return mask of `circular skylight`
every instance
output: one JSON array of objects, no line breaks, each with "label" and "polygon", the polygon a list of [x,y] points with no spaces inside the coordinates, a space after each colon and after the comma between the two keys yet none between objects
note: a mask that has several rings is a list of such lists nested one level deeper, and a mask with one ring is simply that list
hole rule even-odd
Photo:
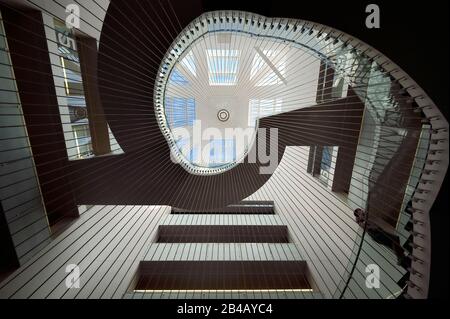
[{"label": "circular skylight", "polygon": [[346,68],[350,62],[342,53],[339,61],[329,59],[326,53],[342,43],[330,41],[324,45],[326,35],[313,30],[301,30],[286,22],[284,26],[282,22],[256,15],[252,16],[251,22],[244,18],[227,16],[227,12],[221,12],[218,18],[211,18],[206,13],[190,24],[174,42],[163,60],[155,89],[155,109],[160,127],[170,147],[172,159],[191,173],[201,175],[218,174],[234,167],[245,158],[255,139],[259,119],[276,114],[313,106],[322,102],[318,96],[319,77],[325,66],[336,63],[333,68],[336,81],[331,99],[338,99],[346,96],[346,86],[341,84],[345,79],[338,67]]}]

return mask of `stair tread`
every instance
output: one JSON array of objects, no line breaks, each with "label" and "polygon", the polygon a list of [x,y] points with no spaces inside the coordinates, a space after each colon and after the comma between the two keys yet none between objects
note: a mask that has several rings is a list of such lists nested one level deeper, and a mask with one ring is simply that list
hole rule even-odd
[{"label": "stair tread", "polygon": [[162,221],[161,225],[278,225],[282,226],[284,224],[280,217],[280,216],[269,214],[260,215],[244,214],[239,215],[225,214],[186,214],[182,215],[170,215]]},{"label": "stair tread", "polygon": [[293,261],[301,261],[303,259],[296,245],[292,243],[201,243],[152,243],[143,260],[146,261],[169,260],[196,260],[200,261],[213,260],[222,260],[226,261],[239,260],[253,260],[284,261],[288,260]]}]

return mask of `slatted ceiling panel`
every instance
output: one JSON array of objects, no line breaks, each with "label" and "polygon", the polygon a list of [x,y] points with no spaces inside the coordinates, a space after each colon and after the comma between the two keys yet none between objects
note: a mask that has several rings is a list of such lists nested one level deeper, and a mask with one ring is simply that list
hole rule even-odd
[{"label": "slatted ceiling panel", "polygon": [[[89,241],[89,243],[81,248],[78,252],[84,256],[82,260],[71,260],[71,263],[77,264],[82,272],[81,275],[84,281],[88,282],[96,268],[104,262],[109,250],[114,248],[114,247],[123,236],[128,233],[129,229],[132,229],[136,221],[145,222],[140,214],[141,210],[132,208],[129,210],[124,210],[124,216],[117,223],[113,222],[108,223],[108,226],[103,228],[98,235],[98,241]],[[66,294],[75,297],[77,290],[67,290],[65,283],[65,279],[67,275],[65,271],[66,264],[63,264],[56,272],[51,281],[46,281],[37,291],[33,293],[32,297],[37,296],[37,297],[44,296],[50,292],[52,293],[48,296],[52,298],[57,298]],[[116,229],[119,231],[119,235],[111,232]],[[125,225],[128,230],[124,229]]]},{"label": "slatted ceiling panel", "polygon": [[271,253],[271,249],[270,251],[271,244],[265,243],[264,242],[264,247],[259,248],[263,250],[262,253],[267,257],[265,258],[272,259],[273,259],[273,255]]},{"label": "slatted ceiling panel", "polygon": [[273,248],[269,246],[269,251],[272,258],[276,260],[283,260],[282,256],[280,256],[279,252],[275,249],[273,249]]},{"label": "slatted ceiling panel", "polygon": [[205,260],[209,258],[211,258],[212,255],[213,243],[207,243],[209,244],[205,246],[205,249],[200,259],[201,260]]},{"label": "slatted ceiling panel", "polygon": [[[147,250],[147,245],[149,245],[152,240],[151,236],[145,241],[145,245],[141,244],[142,240],[146,238],[148,233],[156,226],[161,216],[159,218],[155,218],[151,224],[145,229],[141,230],[139,236],[132,242],[136,248],[142,245],[139,250],[133,250],[134,253],[118,259],[118,263],[113,265],[114,267],[110,270],[114,270],[116,274],[115,276],[108,276],[109,278],[105,278],[104,283],[97,287],[97,295],[101,295],[103,297],[113,296],[118,299],[126,289],[133,276],[133,271],[137,268],[137,264],[139,260]],[[116,285],[119,281],[120,278],[120,283],[118,286],[111,285],[111,280],[117,280]],[[104,289],[103,285],[107,285],[107,290]],[[127,252],[126,248],[124,248],[123,253]]]},{"label": "slatted ceiling panel", "polygon": [[248,257],[251,260],[256,260],[260,259],[258,257],[265,259],[266,257],[266,255],[263,248],[264,244],[260,244],[252,243],[251,245],[251,249],[247,249]]},{"label": "slatted ceiling panel", "polygon": [[235,259],[240,259],[242,258],[243,250],[239,247],[238,249],[238,246],[234,246]]},{"label": "slatted ceiling panel", "polygon": [[[188,215],[179,215],[182,216],[181,221],[183,224],[187,224],[188,220],[187,221]],[[167,221],[172,220],[169,216],[162,221],[163,223]],[[170,216],[172,216],[171,214]]]},{"label": "slatted ceiling panel", "polygon": [[[199,255],[200,256],[203,246],[199,246],[195,244],[191,243],[187,243],[186,245],[182,246],[182,255],[184,259],[189,260],[195,261],[200,259]],[[176,256],[173,258],[177,258]],[[175,244],[170,244],[173,245]]]},{"label": "slatted ceiling panel", "polygon": [[179,253],[183,251],[183,249],[172,249],[172,244],[168,244],[170,245],[166,247],[160,247],[159,254],[160,255],[157,255],[158,260],[162,261],[164,260],[168,260],[170,256],[175,256]]},{"label": "slatted ceiling panel", "polygon": [[175,258],[176,255],[179,254],[179,249],[169,249],[167,252],[167,256],[169,256],[165,259],[170,259]]},{"label": "slatted ceiling panel", "polygon": [[242,250],[244,249],[240,243],[236,244],[238,245],[232,245],[234,244],[230,243],[230,253],[231,259],[237,260],[241,258]]},{"label": "slatted ceiling panel", "polygon": [[242,260],[250,260],[248,251],[249,247],[248,246],[244,246],[244,247],[241,251],[241,256]]},{"label": "slatted ceiling panel", "polygon": [[[177,255],[181,250],[181,254],[183,258],[184,259],[193,261],[201,259],[200,258],[201,250],[202,246],[198,246],[192,243],[185,243],[187,244],[182,244],[179,248],[178,253],[174,255],[174,258],[177,259]],[[169,248],[173,248],[178,249],[174,244],[169,244],[171,245],[167,247]]]},{"label": "slatted ceiling panel", "polygon": [[[282,220],[280,216],[276,215],[254,215],[246,214],[238,215],[222,214],[218,215],[212,214],[178,215],[173,215],[171,214],[161,222],[161,225],[277,225],[279,226],[284,225]],[[188,220],[191,218],[196,218],[192,220]]]},{"label": "slatted ceiling panel", "polygon": [[[170,249],[168,252],[167,258],[163,259],[166,260],[172,260],[176,259],[176,257],[179,252],[177,249]],[[193,254],[192,253],[189,257],[189,258],[193,258]]]},{"label": "slatted ceiling panel", "polygon": [[296,258],[294,257],[295,253],[291,251],[293,250],[291,249],[286,248],[288,247],[283,247],[283,249],[279,251],[273,252],[276,254],[278,254],[278,258],[282,259],[280,260],[287,259]]},{"label": "slatted ceiling panel", "polygon": [[194,248],[195,248],[194,253],[190,254],[188,252],[188,257],[189,255],[192,259],[190,260],[199,261],[197,260],[202,260],[202,256],[206,253],[204,252],[207,251],[207,246],[210,244],[205,245],[201,245],[199,246],[193,243],[191,243],[190,246]]},{"label": "slatted ceiling panel", "polygon": [[147,253],[142,260],[152,261],[175,260],[239,260],[238,253],[245,260],[277,260],[275,250],[280,256],[280,260],[303,260],[298,249],[295,245],[290,243],[286,244],[266,243],[209,243],[152,243]]},{"label": "slatted ceiling panel", "polygon": [[167,250],[173,250],[174,254],[173,255],[175,259],[175,256],[180,255],[180,256],[184,253],[186,253],[186,260],[190,255],[190,257],[194,257],[195,252],[193,251],[189,254],[190,247],[190,243],[184,243],[178,246],[175,246],[175,245],[171,243],[164,247],[158,244],[152,244],[152,246],[154,245],[158,245],[157,249],[154,253],[154,260],[164,260],[159,256],[161,256],[161,252],[164,252],[165,248]]},{"label": "slatted ceiling panel", "polygon": [[[69,298],[73,297],[80,298],[88,298],[97,284],[103,293],[105,289],[103,282],[111,282],[110,277],[108,281],[102,280],[91,280],[100,275],[103,277],[110,273],[116,274],[115,278],[120,278],[117,283],[122,282],[122,286],[126,286],[130,281],[130,267],[136,267],[131,264],[127,265],[129,267],[123,267],[124,261],[133,261],[135,264],[138,260],[137,258],[143,254],[154,237],[154,235],[148,236],[159,222],[162,215],[157,213],[153,214],[145,214],[146,207],[141,207],[137,214],[138,218],[134,218],[134,225],[127,230],[123,229],[117,239],[110,243],[109,247],[103,251],[103,255],[88,267],[80,267],[85,270],[82,275],[86,282],[78,291],[74,290],[67,290],[64,285],[58,286],[61,292],[55,292],[55,297],[67,291],[64,298]],[[127,246],[135,248],[142,240],[146,240],[146,245],[142,245],[139,250],[131,249],[127,250]],[[111,264],[108,263],[113,257],[114,252],[120,252],[115,261]],[[123,238],[119,236],[127,236],[129,243]]]},{"label": "slatted ceiling panel", "polygon": [[196,216],[188,216],[187,220],[187,224],[188,224],[192,223],[195,217]]},{"label": "slatted ceiling panel", "polygon": [[[230,254],[230,245],[231,244],[227,243],[223,245],[223,250],[224,248],[223,255],[223,260],[229,260],[231,259]],[[218,246],[219,250],[221,248],[220,245]]]},{"label": "slatted ceiling panel", "polygon": [[171,213],[175,215],[192,214],[206,214],[204,213],[213,214],[237,214],[235,215],[244,214],[274,214],[273,208],[244,208],[246,209],[242,209],[234,211],[227,210],[223,211],[219,210],[211,211],[174,211]]},{"label": "slatted ceiling panel", "polygon": [[[0,297],[8,296],[27,283],[33,276],[36,273],[46,266],[47,263],[57,257],[58,254],[69,248],[70,244],[75,242],[77,238],[83,234],[84,230],[80,231],[73,227],[71,227],[65,232],[65,236],[62,235],[37,254],[33,259],[28,262],[20,269],[15,272],[0,284]],[[91,213],[80,217],[77,221],[77,225],[84,225],[90,228],[103,216],[109,211],[105,209],[103,211],[101,206],[96,206],[89,212]]]},{"label": "slatted ceiling panel", "polygon": [[[157,250],[158,250],[162,251],[163,247],[157,246],[152,244],[149,248],[146,253],[146,255],[151,256],[160,256],[160,252],[157,252]],[[151,257],[155,259],[153,260],[158,260],[158,258],[153,257]],[[154,254],[159,253],[156,255]]]},{"label": "slatted ceiling panel", "polygon": [[[67,295],[73,297],[72,293],[79,293],[76,298],[87,297],[93,292],[93,296],[112,297],[121,297],[126,290],[135,272],[129,270],[136,269],[139,262],[145,254],[156,233],[156,226],[171,210],[167,207],[134,207],[120,206],[112,207],[95,206],[84,214],[47,247],[34,257],[25,265],[22,274],[13,279],[14,273],[0,285],[0,298],[6,298],[11,296],[15,298],[44,298],[50,293],[49,297],[60,298]],[[65,266],[70,263],[79,264],[82,277],[92,275],[99,280],[85,281],[79,290],[67,290],[64,283],[66,277]],[[127,232],[132,235],[124,237]],[[81,232],[79,227],[83,227]]]},{"label": "slatted ceiling panel", "polygon": [[171,249],[176,253],[172,256],[177,259],[177,255],[181,256],[184,259],[189,260],[187,259],[195,260],[199,254],[199,250],[197,246],[192,244],[193,243],[183,243],[178,246],[174,244],[169,244],[166,248]]},{"label": "slatted ceiling panel", "polygon": [[[169,246],[165,247],[162,251],[159,260],[167,260],[169,259],[169,255],[172,250],[172,248],[173,244],[169,244]],[[188,252],[188,250],[184,249],[185,252]]]}]

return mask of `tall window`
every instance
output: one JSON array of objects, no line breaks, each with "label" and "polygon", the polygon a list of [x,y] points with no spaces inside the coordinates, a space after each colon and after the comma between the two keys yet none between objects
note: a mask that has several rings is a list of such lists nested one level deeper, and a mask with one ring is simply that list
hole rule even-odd
[{"label": "tall window", "polygon": [[252,127],[256,125],[255,124],[257,119],[275,114],[280,113],[282,109],[282,101],[281,97],[276,99],[250,99],[249,106],[248,126]]},{"label": "tall window", "polygon": [[[68,134],[64,134],[67,151],[69,159],[79,159],[94,156],[94,152],[91,139],[91,134],[85,95],[80,61],[74,29],[68,29],[64,21],[53,18],[54,32],[52,28],[46,28],[46,35],[49,42],[49,53],[53,59],[55,55],[59,56],[59,63],[52,64],[56,84],[63,79],[63,84],[55,86],[59,99],[59,107],[63,129]],[[108,134],[112,153],[123,153],[122,149],[115,139],[108,127],[108,132],[103,131],[103,133]]]},{"label": "tall window", "polygon": [[93,156],[93,152],[90,132],[89,127],[89,120],[87,114],[86,103],[80,65],[80,61],[74,36],[73,31],[66,28],[65,23],[57,19],[54,19],[55,31],[58,53],[60,56],[61,68],[64,78],[64,88],[66,96],[67,106],[65,107],[60,106],[61,113],[69,113],[70,117],[70,123],[63,122],[63,126],[65,130],[71,129],[74,136],[65,142],[68,150],[69,159],[80,158],[85,158]]},{"label": "tall window", "polygon": [[321,164],[321,170],[328,171],[330,170],[332,161],[332,157],[333,147],[331,146],[324,146],[323,148]]},{"label": "tall window", "polygon": [[74,125],[72,126],[78,155],[79,158],[84,158],[89,157],[94,155],[92,149],[91,142],[91,138],[89,128],[89,126],[84,124],[80,124],[82,125]]},{"label": "tall window", "polygon": [[192,126],[195,119],[195,98],[170,97],[166,97],[165,104],[165,113],[168,125],[171,128],[190,126]]},{"label": "tall window", "polygon": [[207,49],[207,59],[209,74],[209,85],[235,85],[237,81],[237,76],[239,60],[239,50],[212,49]]},{"label": "tall window", "polygon": [[169,83],[177,85],[187,85],[189,82],[176,67],[172,70],[172,72],[169,79]]},{"label": "tall window", "polygon": [[210,153],[209,166],[212,167],[226,163],[232,162],[236,160],[236,147],[234,139],[214,139],[210,141]]},{"label": "tall window", "polygon": [[193,163],[197,163],[201,160],[198,156],[198,149],[197,147],[193,147],[190,139],[188,138],[180,138],[176,143],[177,146],[183,155],[186,159]]},{"label": "tall window", "polygon": [[332,164],[333,148],[333,146],[324,146],[323,149],[322,153],[322,157],[320,167],[320,174],[319,178],[324,184],[328,185],[332,180],[331,168]]}]

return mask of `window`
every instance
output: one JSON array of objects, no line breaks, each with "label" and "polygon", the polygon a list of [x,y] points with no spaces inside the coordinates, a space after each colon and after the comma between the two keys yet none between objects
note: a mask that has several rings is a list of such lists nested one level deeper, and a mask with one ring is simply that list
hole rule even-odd
[{"label": "window", "polygon": [[[56,64],[51,65],[54,73],[55,83],[61,79],[60,71],[62,74],[63,86],[55,86],[57,95],[61,98],[59,104],[62,125],[65,132],[72,132],[73,136],[70,134],[65,134],[65,142],[68,156],[70,160],[92,156],[93,153],[98,154],[119,153],[123,152],[107,125],[99,127],[94,125],[96,134],[91,135],[97,137],[101,135],[109,138],[109,146],[115,145],[115,149],[109,148],[104,144],[100,148],[98,143],[93,144],[96,148],[94,151],[90,140],[91,136],[87,107],[95,108],[95,104],[88,106],[85,96],[85,85],[83,84],[82,69],[75,34],[73,29],[68,29],[64,21],[55,18],[53,21],[54,28],[46,28],[46,33],[48,41],[52,41],[52,45],[48,47],[53,49],[53,38],[56,38],[56,51],[49,52],[53,58],[55,54],[59,56],[60,65]],[[68,114],[70,121],[66,118]]]},{"label": "window", "polygon": [[191,141],[187,138],[180,138],[176,143],[176,144],[178,148],[181,152],[184,157],[189,161],[193,163],[198,163],[200,159],[198,157],[198,149],[193,147],[192,148]]},{"label": "window", "polygon": [[282,109],[282,101],[281,97],[276,99],[250,99],[249,103],[249,107],[248,126],[254,127],[257,119],[275,114],[280,113]]},{"label": "window", "polygon": [[170,97],[166,97],[165,104],[165,113],[168,124],[170,128],[183,127],[188,126],[192,126],[195,118],[195,102],[194,98]]},{"label": "window", "polygon": [[[209,154],[203,154],[200,152],[198,147],[193,147],[192,142],[187,138],[181,138],[175,142],[181,154],[189,161],[194,164],[205,165],[210,167],[214,167],[218,166],[235,161],[236,159],[236,147],[234,139],[211,139],[209,143]],[[201,157],[207,155],[206,159]]]},{"label": "window", "polygon": [[[281,84],[283,82],[280,78],[266,63],[259,53],[256,53],[253,60],[250,75],[250,80],[259,75],[255,86],[264,86]],[[271,61],[273,65],[278,71],[282,76],[285,76],[286,66],[286,55],[282,55],[282,53],[278,51],[270,50],[263,50],[262,53]],[[261,76],[257,73],[262,72]]]},{"label": "window", "polygon": [[331,167],[332,157],[333,147],[329,146],[324,146],[323,148],[321,166],[321,170],[328,171],[329,171]]},{"label": "window", "polygon": [[78,158],[87,158],[93,156],[92,146],[90,133],[88,124],[83,124],[81,125],[73,125],[72,127],[77,151],[77,154]]},{"label": "window", "polygon": [[333,176],[332,162],[334,146],[324,146],[322,150],[322,155],[320,165],[320,171],[319,180],[329,187],[331,187]]},{"label": "window", "polygon": [[62,69],[64,77],[65,87],[66,94],[68,98],[71,98],[71,101],[78,100],[77,104],[86,106],[86,104],[83,86],[80,64],[63,57],[60,57],[61,61]]},{"label": "window", "polygon": [[186,85],[189,83],[188,81],[177,68],[173,68],[172,72],[169,79],[169,83],[177,85]]},{"label": "window", "polygon": [[209,74],[209,85],[235,85],[237,81],[237,77],[239,58],[239,50],[209,49],[207,51],[207,59]]},{"label": "window", "polygon": [[236,160],[236,154],[235,139],[214,139],[210,141],[210,155],[209,166],[212,167],[226,163],[232,162]]}]

